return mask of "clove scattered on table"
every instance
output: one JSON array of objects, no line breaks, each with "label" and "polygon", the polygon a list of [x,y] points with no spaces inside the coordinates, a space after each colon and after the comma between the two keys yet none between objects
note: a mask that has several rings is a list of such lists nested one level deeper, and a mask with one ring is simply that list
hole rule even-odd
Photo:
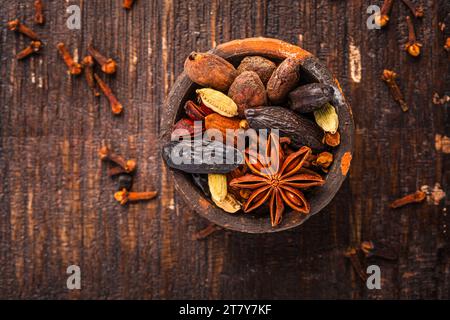
[{"label": "clove scattered on table", "polygon": [[404,206],[408,204],[416,203],[420,203],[426,199],[426,193],[420,190],[419,190],[415,192],[407,195],[394,201],[390,204],[390,208],[396,209]]},{"label": "clove scattered on table", "polygon": [[385,69],[381,77],[382,80],[385,81],[389,88],[392,96],[397,103],[399,103],[399,104],[401,108],[404,112],[408,111],[408,107],[404,99],[399,86],[398,85],[396,81],[397,75],[394,71],[389,70]]},{"label": "clove scattered on table", "polygon": [[219,226],[215,224],[211,223],[208,226],[194,233],[193,238],[195,240],[203,240],[205,239],[216,232],[223,229]]}]

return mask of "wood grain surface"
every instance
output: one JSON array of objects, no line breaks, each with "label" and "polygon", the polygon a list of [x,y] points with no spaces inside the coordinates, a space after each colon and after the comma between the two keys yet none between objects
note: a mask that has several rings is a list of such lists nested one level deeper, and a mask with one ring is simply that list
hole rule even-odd
[{"label": "wood grain surface", "polygon": [[[388,209],[389,201],[427,185],[433,187],[437,182],[448,192],[450,155],[435,149],[435,134],[450,136],[449,105],[433,105],[433,93],[450,94],[449,59],[442,47],[450,27],[450,4],[445,0],[420,0],[425,9],[425,18],[415,22],[418,39],[424,44],[420,59],[409,57],[402,49],[408,38],[405,16],[410,12],[400,1],[395,1],[389,25],[384,30],[367,30],[368,6],[382,1],[342,0],[289,1],[151,1],[137,0],[131,12],[121,8],[121,1],[44,0],[47,23],[42,27],[33,24],[33,1],[8,1],[1,5],[0,82],[0,298],[116,299],[123,298],[152,299],[230,299],[367,298],[371,299],[450,298],[450,250],[448,200],[444,199],[437,205],[423,203],[396,210]],[[190,211],[174,192],[172,176],[163,163],[159,151],[159,121],[164,112],[163,102],[176,78],[182,71],[184,59],[193,50],[205,51],[220,43],[250,36],[274,37],[302,46],[323,61],[337,77],[353,109],[356,128],[354,155],[348,179],[330,205],[298,229],[277,234],[252,235],[220,231],[201,241],[193,240],[193,234],[207,225],[206,221]],[[56,50],[58,41],[64,41],[79,59],[86,54],[89,41],[119,62],[118,74],[111,77],[101,75],[113,89],[125,107],[124,116],[114,117],[105,98],[94,98],[82,77],[71,77]],[[117,185],[106,174],[106,166],[98,159],[97,150],[104,144],[139,161],[134,190],[158,190],[161,194],[156,200],[120,207],[112,197]],[[379,264],[382,274],[382,290],[368,290],[342,252],[349,246],[358,246],[362,240],[377,241],[398,251],[398,260],[392,261],[377,258],[363,259],[363,264]],[[42,36],[45,47],[40,54],[23,61],[13,58],[30,41],[4,28],[6,21],[19,17]],[[384,67],[396,71],[410,110],[406,113],[394,102],[380,76]],[[66,268],[73,264],[81,266],[82,289],[70,291],[66,286]],[[66,8],[72,4],[81,6],[81,30],[68,30]],[[446,20],[447,28],[441,33],[437,24]]]}]

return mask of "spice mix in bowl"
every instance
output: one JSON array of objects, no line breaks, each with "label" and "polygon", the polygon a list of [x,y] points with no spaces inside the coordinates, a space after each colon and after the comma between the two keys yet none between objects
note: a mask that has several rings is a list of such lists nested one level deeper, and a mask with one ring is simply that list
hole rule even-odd
[{"label": "spice mix in bowl", "polygon": [[176,81],[166,102],[166,112],[162,120],[163,142],[162,155],[168,167],[173,170],[176,188],[191,208],[214,223],[228,229],[252,233],[274,232],[291,228],[301,224],[328,204],[339,189],[348,172],[352,156],[353,124],[351,109],[345,99],[337,81],[320,61],[308,52],[298,47],[276,39],[260,38],[249,38],[225,43],[208,52],[192,52],[185,60],[184,71]]}]

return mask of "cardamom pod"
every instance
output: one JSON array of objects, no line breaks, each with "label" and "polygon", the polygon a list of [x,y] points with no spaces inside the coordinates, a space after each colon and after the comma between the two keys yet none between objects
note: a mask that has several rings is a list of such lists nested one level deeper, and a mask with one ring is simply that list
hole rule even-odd
[{"label": "cardamom pod", "polygon": [[229,213],[234,213],[240,210],[242,206],[240,202],[236,200],[236,198],[231,194],[227,194],[225,198],[221,201],[217,201],[213,198],[214,203],[220,208]]},{"label": "cardamom pod", "polygon": [[225,174],[209,174],[208,177],[208,183],[212,199],[216,202],[221,202],[226,198],[227,194],[227,179]]},{"label": "cardamom pod", "polygon": [[218,113],[224,116],[229,117],[233,117],[238,115],[238,109],[237,105],[231,98],[219,91],[212,89],[206,88],[196,90],[196,91],[202,103],[209,108]]},{"label": "cardamom pod", "polygon": [[323,107],[315,111],[314,110],[314,115],[316,122],[325,132],[329,132],[333,134],[337,131],[339,125],[339,121],[338,116],[335,109],[330,103],[326,103]]}]

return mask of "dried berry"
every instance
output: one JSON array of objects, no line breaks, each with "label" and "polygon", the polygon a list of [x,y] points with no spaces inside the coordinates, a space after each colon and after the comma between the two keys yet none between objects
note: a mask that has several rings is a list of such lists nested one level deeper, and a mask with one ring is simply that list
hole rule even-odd
[{"label": "dried berry", "polygon": [[[246,120],[242,120],[235,118],[230,118],[222,116],[216,113],[212,113],[214,114],[208,115],[205,119],[205,129],[207,130],[211,129],[215,129],[219,130],[222,134],[223,140],[224,142],[227,135],[227,129],[236,130],[241,129],[243,124],[245,124],[241,122]],[[237,132],[232,132],[235,133]],[[235,136],[237,135],[232,135]]]},{"label": "dried berry", "polygon": [[174,141],[164,146],[162,154],[167,165],[172,168],[181,170],[185,172],[192,173],[206,174],[213,173],[226,173],[236,169],[239,165],[243,163],[243,156],[241,152],[234,148],[217,141],[211,141],[203,140],[201,144],[197,144],[196,142],[189,140],[184,140],[180,142]]},{"label": "dried berry", "polygon": [[19,60],[23,59],[30,56],[33,53],[39,52],[42,46],[42,42],[40,41],[31,41],[30,45],[25,48],[16,55],[16,58]]},{"label": "dried berry", "polygon": [[327,103],[323,106],[323,107],[315,111],[314,110],[314,115],[316,122],[325,132],[329,132],[333,134],[336,133],[336,132],[338,128],[339,122],[338,116],[335,109],[331,104]]},{"label": "dried berry", "polygon": [[426,198],[426,193],[420,190],[419,190],[414,193],[410,194],[409,194],[392,202],[389,206],[394,209],[402,207],[408,204],[415,203],[419,203],[425,200]]},{"label": "dried berry", "polygon": [[184,69],[189,78],[194,82],[205,87],[210,87],[222,91],[227,91],[237,75],[237,71],[232,64],[228,62],[224,59],[214,54],[192,52],[185,61]]},{"label": "dried berry", "polygon": [[122,205],[124,205],[128,203],[129,202],[133,202],[145,200],[149,200],[153,199],[158,195],[157,191],[141,192],[129,192],[125,189],[124,189],[120,191],[119,191],[114,194],[114,198]]},{"label": "dried berry", "polygon": [[238,105],[238,112],[240,116],[244,116],[244,110],[248,108],[257,107],[263,105],[267,105],[267,100],[266,91],[264,85],[260,79],[257,73],[250,71],[245,71],[236,77],[228,92],[228,96]]},{"label": "dried berry", "polygon": [[245,114],[246,118],[251,128],[256,129],[278,129],[281,135],[291,138],[293,146],[300,147],[305,145],[315,150],[323,150],[324,146],[321,140],[323,136],[323,132],[317,124],[302,116],[290,110],[276,106],[271,107],[262,107],[254,109],[246,109]]},{"label": "dried berry", "polygon": [[219,91],[212,89],[206,88],[196,90],[197,95],[198,93],[199,98],[204,105],[216,112],[224,116],[229,117],[233,117],[238,115],[238,108],[235,102],[231,98]]},{"label": "dried berry", "polygon": [[340,143],[340,133],[337,131],[336,133],[332,134],[329,132],[325,132],[325,134],[322,142],[332,147],[335,147],[339,145]]},{"label": "dried berry", "polygon": [[329,171],[327,170],[331,165],[333,161],[333,156],[331,153],[327,152],[321,152],[312,163],[314,165],[319,167],[325,172]]},{"label": "dried berry", "polygon": [[190,101],[187,101],[184,107],[186,113],[188,117],[195,121],[199,121],[204,120],[204,118],[208,115],[213,113],[213,111],[204,105],[202,104],[198,105],[193,102],[194,101],[188,100]]},{"label": "dried berry", "polygon": [[259,56],[248,56],[243,59],[237,69],[238,73],[240,74],[246,71],[255,71],[264,85],[268,82],[271,76],[276,68],[276,64],[273,62],[263,57]]},{"label": "dried berry", "polygon": [[289,57],[284,60],[273,73],[269,80],[267,84],[267,93],[268,97],[273,104],[279,104],[285,101],[290,91],[295,88],[298,83],[300,79],[300,68],[301,62],[298,58],[294,57]]},{"label": "dried berry", "polygon": [[194,136],[195,133],[194,128],[194,122],[192,119],[182,118],[184,119],[180,119],[178,122],[177,121],[173,127],[172,136],[174,140],[176,138],[174,137],[185,136]]},{"label": "dried berry", "polygon": [[131,173],[135,171],[137,166],[137,164],[136,160],[132,159],[126,159],[122,156],[118,154],[117,154],[107,147],[103,146],[99,151],[99,158],[103,161],[109,161],[116,164],[123,169],[123,171],[127,173]]},{"label": "dried berry", "polygon": [[394,100],[400,104],[401,108],[404,112],[408,111],[408,106],[405,101],[403,97],[403,95],[396,81],[397,77],[397,75],[394,71],[390,70],[384,69],[381,78],[384,82],[385,81],[389,88],[392,96],[393,96]]},{"label": "dried berry", "polygon": [[319,83],[314,83],[305,85],[299,87],[289,93],[289,107],[293,110],[300,113],[306,113],[314,111],[322,107],[325,103],[330,102],[333,97],[334,89],[330,86],[325,84]]}]

